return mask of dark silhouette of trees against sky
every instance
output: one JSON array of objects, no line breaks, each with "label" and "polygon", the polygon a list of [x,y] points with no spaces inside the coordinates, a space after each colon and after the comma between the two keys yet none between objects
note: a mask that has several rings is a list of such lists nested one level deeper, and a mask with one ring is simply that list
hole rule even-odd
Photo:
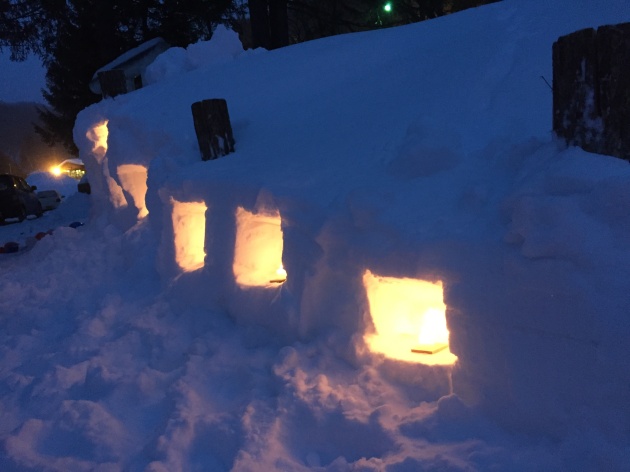
[{"label": "dark silhouette of trees against sky", "polygon": [[95,71],[128,50],[150,39],[160,36],[172,45],[184,47],[199,40],[210,39],[216,24],[232,22],[242,10],[238,2],[231,0],[110,0],[106,2],[94,0],[0,0],[0,49],[9,49],[13,60],[22,60],[30,54],[38,55],[47,71],[44,98],[49,106],[40,108],[41,124],[35,128],[49,145],[62,144],[71,152],[78,153],[72,137],[74,122],[79,111],[102,98],[90,92],[89,83]]},{"label": "dark silhouette of trees against sky", "polygon": [[253,47],[262,47],[268,49],[274,49],[289,45],[289,29],[288,6],[288,0],[250,0],[248,3],[250,16],[252,36],[252,43]]},{"label": "dark silhouette of trees against sky", "polygon": [[295,43],[339,34],[362,31],[407,24],[434,18],[476,6],[494,2],[499,0],[288,0],[290,42]]},{"label": "dark silhouette of trees against sky", "polygon": [[0,50],[9,49],[13,59],[20,60],[32,53],[40,57],[47,71],[44,97],[49,106],[40,108],[41,124],[35,128],[48,145],[62,144],[73,153],[78,152],[71,137],[77,112],[102,98],[90,92],[88,84],[96,71],[126,51],[152,38],[163,37],[170,45],[185,47],[194,42],[209,39],[217,24],[226,24],[239,33],[244,33],[247,27],[244,23],[245,11],[249,8],[252,46],[274,49],[290,44],[332,35],[409,23],[435,17],[469,7],[491,2],[496,0],[248,0],[111,0],[0,0]]},{"label": "dark silhouette of trees against sky", "polygon": [[73,153],[78,153],[73,141],[72,132],[77,114],[85,107],[101,99],[90,91],[88,85],[95,71],[121,53],[129,44],[133,44],[133,38],[129,38],[131,25],[123,24],[118,16],[123,14],[120,9],[114,8],[104,2],[89,6],[79,0],[67,12],[66,18],[58,20],[56,31],[57,41],[47,54],[46,90],[42,93],[50,108],[39,110],[43,126],[36,126],[37,131],[50,146],[60,142]]},{"label": "dark silhouette of trees against sky", "polygon": [[72,156],[61,146],[51,147],[45,144],[39,135],[35,133],[32,124],[40,122],[37,104],[24,102],[16,103],[6,103],[0,102],[0,173],[11,173],[25,177],[32,172],[39,170],[46,170],[50,167]]},{"label": "dark silhouette of trees against sky", "polygon": [[252,47],[262,47],[271,50],[291,44],[333,35],[401,25],[429,19],[484,4],[493,2],[498,0],[249,0],[248,5],[250,14],[252,43]]}]

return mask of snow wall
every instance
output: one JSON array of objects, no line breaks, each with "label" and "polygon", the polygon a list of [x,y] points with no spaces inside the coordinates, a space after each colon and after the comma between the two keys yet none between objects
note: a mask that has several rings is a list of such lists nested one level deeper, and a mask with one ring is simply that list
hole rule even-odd
[{"label": "snow wall", "polygon": [[[570,428],[596,428],[612,436],[629,431],[630,367],[627,363],[630,303],[629,279],[630,175],[626,162],[565,148],[547,136],[548,123],[539,118],[551,112],[549,91],[530,85],[524,88],[520,78],[538,60],[564,30],[540,27],[527,41],[535,51],[519,49],[517,29],[539,24],[540,13],[518,18],[518,2],[504,2],[484,9],[486,15],[470,12],[437,21],[384,32],[324,40],[227,64],[213,78],[202,68],[113,100],[106,100],[81,113],[74,134],[87,167],[93,193],[93,224],[117,227],[142,242],[136,269],[141,277],[155,273],[162,288],[194,305],[225,308],[241,326],[286,343],[317,340],[350,363],[381,362],[395,375],[419,387],[430,399],[453,393],[510,429],[561,436]],[[433,365],[392,359],[370,350],[364,337],[375,330],[364,279],[367,271],[382,277],[415,279],[442,284],[450,351],[458,359],[453,365]],[[237,142],[236,153],[216,161],[200,162],[189,107],[194,101],[219,95],[227,97]],[[464,46],[446,63],[435,61],[444,91],[431,78],[410,101],[409,87],[383,92],[378,82],[417,79],[409,70],[420,56],[431,63],[431,46],[408,46],[451,37],[465,26],[472,37],[497,50],[477,56],[471,69]],[[237,253],[266,226],[281,228],[281,264],[288,275],[285,282],[258,286],[237,284]],[[491,95],[492,109],[452,115],[454,103],[465,94],[483,103]],[[336,73],[315,81],[305,79],[322,63],[339,66],[353,56],[357,70],[336,69]],[[374,48],[399,51],[376,65],[370,62]],[[582,27],[586,19],[563,14],[563,28]],[[457,78],[465,77],[468,88],[452,99]],[[251,88],[253,69],[266,78],[261,88]],[[446,103],[433,104],[421,93],[428,88]],[[420,104],[435,112],[430,123],[417,112]],[[240,247],[237,241],[242,227],[249,233]],[[133,166],[135,179],[125,175],[123,165]],[[387,103],[397,120],[381,111]],[[546,26],[557,24],[549,13]],[[378,93],[386,96],[366,105]],[[489,127],[480,132],[479,120]]]}]

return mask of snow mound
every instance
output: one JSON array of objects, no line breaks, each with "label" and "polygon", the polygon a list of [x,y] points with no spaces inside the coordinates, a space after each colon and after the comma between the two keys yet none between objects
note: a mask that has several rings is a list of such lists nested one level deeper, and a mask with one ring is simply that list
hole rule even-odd
[{"label": "snow mound", "polygon": [[159,56],[147,67],[144,78],[147,84],[152,84],[206,66],[219,67],[223,64],[232,60],[244,53],[238,34],[220,24],[215,30],[210,41],[204,41],[192,44],[186,48],[176,47],[170,48]]},{"label": "snow mound", "polygon": [[[630,4],[625,0],[595,2],[508,0],[415,25],[322,39],[254,56],[231,56],[218,65],[208,53],[173,52],[162,57],[165,74],[151,87],[90,106],[76,118],[75,139],[90,176],[92,195],[76,194],[56,211],[90,209],[90,219],[77,228],[58,227],[27,252],[0,260],[0,466],[6,470],[253,471],[490,471],[626,471],[630,462],[630,347],[630,243],[630,167],[627,162],[567,147],[550,136],[551,94],[539,75],[551,76],[551,45],[558,37],[584,27],[630,20]],[[225,97],[237,143],[233,155],[202,163],[190,111],[193,101]]]},{"label": "snow mound", "polygon": [[78,191],[77,180],[65,175],[55,176],[48,172],[36,172],[30,174],[26,179],[29,184],[37,187],[37,191],[52,190],[57,190],[62,196],[67,197],[74,194]]}]

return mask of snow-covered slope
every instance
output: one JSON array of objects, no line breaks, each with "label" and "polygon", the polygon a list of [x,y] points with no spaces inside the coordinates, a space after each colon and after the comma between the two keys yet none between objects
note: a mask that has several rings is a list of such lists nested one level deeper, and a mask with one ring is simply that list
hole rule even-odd
[{"label": "snow-covered slope", "polygon": [[[27,253],[0,261],[0,334],[2,338],[0,378],[0,464],[3,470],[392,470],[623,470],[630,461],[627,358],[630,264],[630,169],[625,161],[566,148],[551,136],[551,92],[540,76],[551,78],[551,44],[561,35],[585,27],[630,20],[630,6],[626,2],[506,1],[405,27],[324,39],[271,52],[214,55],[212,45],[199,45],[158,58],[150,87],[94,105],[80,114],[74,133],[93,186],[91,220],[80,229],[60,228]],[[399,360],[375,351],[370,340],[410,298],[442,288],[450,339],[447,352]],[[236,141],[236,152],[213,162],[200,161],[190,109],[192,102],[209,98],[226,98]],[[246,252],[249,242],[276,224],[281,228],[281,261],[288,274],[285,284],[249,286],[241,272],[265,247]],[[377,319],[374,287],[397,294],[385,303],[385,321]],[[269,246],[279,247],[271,233],[264,233]]]}]

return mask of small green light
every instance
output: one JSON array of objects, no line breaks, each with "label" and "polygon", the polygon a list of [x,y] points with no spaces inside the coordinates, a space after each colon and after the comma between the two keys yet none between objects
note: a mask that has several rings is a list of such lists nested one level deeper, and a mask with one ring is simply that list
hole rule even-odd
[{"label": "small green light", "polygon": [[383,6],[383,10],[388,13],[392,11],[392,3],[390,2],[388,2]]}]

